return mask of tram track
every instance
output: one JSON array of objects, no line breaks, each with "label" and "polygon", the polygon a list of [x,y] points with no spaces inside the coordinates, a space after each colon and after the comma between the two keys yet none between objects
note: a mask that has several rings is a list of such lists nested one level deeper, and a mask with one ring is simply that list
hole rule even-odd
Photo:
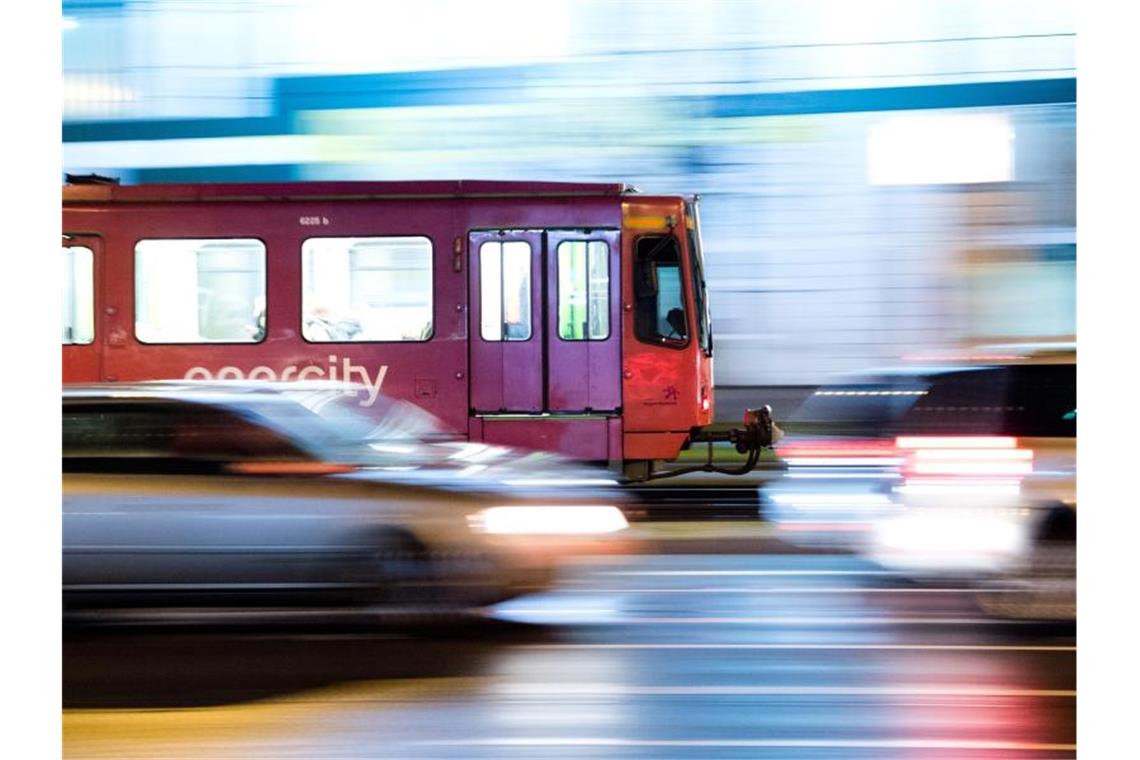
[{"label": "tram track", "polygon": [[761,520],[760,507],[760,486],[753,482],[738,485],[694,486],[633,485],[626,488],[631,497],[630,502],[625,505],[626,517],[632,522],[665,522],[670,521]]}]

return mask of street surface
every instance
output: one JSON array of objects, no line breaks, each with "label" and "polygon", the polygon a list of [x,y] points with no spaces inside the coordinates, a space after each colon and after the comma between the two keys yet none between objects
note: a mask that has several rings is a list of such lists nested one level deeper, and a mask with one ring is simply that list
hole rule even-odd
[{"label": "street surface", "polygon": [[67,758],[297,758],[708,758],[871,759],[1071,758],[1075,756],[1076,658],[1074,627],[1002,622],[983,618],[963,589],[916,587],[849,555],[673,555],[617,557],[574,567],[556,592],[514,600],[496,609],[496,620],[463,627],[427,628],[413,637],[396,630],[294,628],[69,631],[64,642],[64,751]]}]

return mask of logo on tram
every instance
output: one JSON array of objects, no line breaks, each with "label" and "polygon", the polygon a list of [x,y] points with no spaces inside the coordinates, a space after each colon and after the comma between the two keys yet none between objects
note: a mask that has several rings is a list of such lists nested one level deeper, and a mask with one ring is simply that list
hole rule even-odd
[{"label": "logo on tram", "polygon": [[[190,367],[182,378],[188,380],[240,380],[293,381],[321,379],[358,383],[368,390],[368,397],[358,402],[362,406],[371,406],[377,399],[388,370],[388,365],[380,365],[373,374],[367,367],[354,364],[351,359],[333,354],[328,356],[327,366],[313,363],[287,365],[279,371],[264,365],[257,366],[247,371],[234,366],[224,366],[215,371],[199,366]],[[346,395],[353,395],[352,391],[346,391]]]}]

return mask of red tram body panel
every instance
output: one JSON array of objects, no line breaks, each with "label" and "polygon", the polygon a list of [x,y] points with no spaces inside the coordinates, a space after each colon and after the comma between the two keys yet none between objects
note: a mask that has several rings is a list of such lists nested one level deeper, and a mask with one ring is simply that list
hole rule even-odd
[{"label": "red tram body panel", "polygon": [[362,383],[370,394],[412,400],[470,439],[553,451],[617,467],[637,460],[672,460],[714,416],[710,333],[695,196],[646,196],[619,184],[474,181],[125,185],[109,182],[70,183],[62,189],[65,272],[64,383],[196,378],[288,380],[324,378]]}]

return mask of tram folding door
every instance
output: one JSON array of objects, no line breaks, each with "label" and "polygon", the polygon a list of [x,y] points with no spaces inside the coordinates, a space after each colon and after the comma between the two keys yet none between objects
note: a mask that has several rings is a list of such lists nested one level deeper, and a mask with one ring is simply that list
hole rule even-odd
[{"label": "tram folding door", "polygon": [[470,234],[470,302],[471,404],[476,414],[611,413],[620,407],[621,380],[620,353],[620,293],[618,232],[613,230],[502,230]]},{"label": "tram folding door", "polygon": [[99,342],[106,339],[108,325],[99,319],[103,306],[100,290],[103,284],[102,270],[103,258],[102,238],[90,235],[64,235],[62,248],[63,296],[63,322],[62,341],[64,382],[89,382],[103,380],[102,348]]}]

